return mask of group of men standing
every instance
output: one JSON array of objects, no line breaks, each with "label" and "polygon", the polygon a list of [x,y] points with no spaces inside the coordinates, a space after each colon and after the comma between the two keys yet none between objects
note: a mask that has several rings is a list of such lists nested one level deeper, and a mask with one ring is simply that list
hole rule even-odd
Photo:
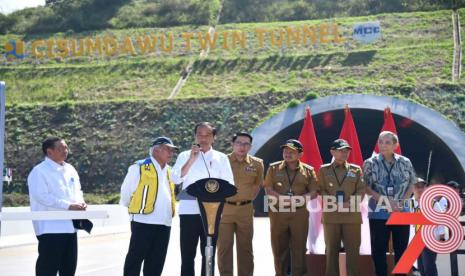
[{"label": "group of men standing", "polygon": [[[398,137],[392,132],[381,132],[378,141],[380,153],[366,160],[363,169],[347,162],[352,147],[344,140],[338,139],[333,142],[330,149],[333,161],[322,166],[317,175],[312,167],[300,161],[303,151],[302,143],[292,138],[281,145],[283,160],[270,164],[265,178],[263,160],[249,155],[253,138],[248,132],[237,132],[232,138],[232,153],[227,155],[212,148],[217,133],[215,127],[206,121],[196,125],[194,129],[195,142],[189,150],[180,152],[172,169],[169,164],[177,148],[168,137],[158,137],[151,144],[148,157],[131,165],[121,187],[121,204],[128,207],[131,224],[131,237],[124,267],[124,276],[139,275],[143,264],[143,275],[161,275],[165,261],[169,241],[172,218],[175,214],[175,185],[180,183],[179,204],[181,259],[181,276],[195,275],[194,262],[199,241],[202,258],[202,270],[201,275],[205,275],[205,251],[206,239],[196,199],[185,192],[188,186],[203,178],[219,178],[237,186],[237,195],[226,199],[220,224],[218,240],[213,240],[213,246],[217,246],[218,267],[221,275],[233,275],[233,255],[234,237],[236,241],[238,276],[254,275],[254,267],[252,243],[253,235],[253,201],[261,187],[265,187],[268,202],[278,203],[269,211],[272,249],[276,276],[285,276],[290,272],[294,276],[306,275],[306,241],[308,233],[309,212],[304,204],[299,204],[301,198],[312,199],[319,194],[323,199],[323,215],[324,235],[326,246],[326,276],[339,276],[339,255],[342,240],[347,257],[347,276],[360,275],[358,262],[362,219],[359,208],[354,208],[354,197],[363,197],[366,193],[371,196],[370,205],[375,204],[382,197],[387,197],[396,212],[400,210],[398,202],[411,196],[413,184],[417,182],[413,167],[408,158],[393,153],[398,143]],[[68,150],[64,140],[56,137],[47,139],[43,145],[45,160],[34,168],[28,179],[32,210],[55,210],[59,209],[86,210],[77,173],[73,167],[65,162]],[[64,221],[33,222],[39,241],[39,256],[36,267],[37,275],[73,275],[76,268],[77,252],[76,232],[71,223]],[[372,254],[377,276],[387,276],[386,253],[389,234],[392,232],[396,263],[408,244],[408,226],[385,226],[390,211],[373,209],[370,219]],[[335,202],[352,211],[344,213],[338,209],[326,212],[333,201],[329,198],[335,198]]]},{"label": "group of men standing", "polygon": [[[221,221],[218,240],[213,238],[213,248],[218,244],[218,265],[221,275],[233,275],[233,250],[234,238],[236,234],[239,275],[253,275],[254,266],[253,261],[252,239],[253,235],[253,207],[252,202],[262,185],[264,168],[262,160],[248,155],[252,142],[252,136],[244,132],[237,132],[232,138],[233,153],[227,155],[212,148],[216,135],[216,128],[208,122],[201,122],[194,127],[195,142],[189,150],[180,152],[170,174],[169,169],[165,169],[176,148],[168,137],[159,137],[154,141],[150,150],[152,157],[143,161],[139,161],[134,165],[130,167],[121,189],[121,204],[128,206],[131,217],[131,240],[124,267],[124,275],[139,275],[142,263],[144,263],[144,275],[161,275],[166,254],[169,237],[169,228],[166,235],[160,235],[151,229],[153,225],[162,224],[166,227],[170,226],[174,211],[169,213],[165,210],[174,203],[174,188],[169,190],[173,183],[180,184],[179,205],[181,257],[181,276],[195,276],[194,262],[199,242],[202,256],[202,268],[201,275],[206,275],[205,256],[206,237],[203,227],[197,200],[186,192],[187,187],[201,179],[210,178],[219,178],[237,186],[239,192],[226,200]],[[146,178],[145,182],[140,177],[133,177],[134,173],[143,175],[147,167],[154,169],[156,174],[152,179]],[[155,219],[158,211],[164,212],[166,220],[160,221]],[[152,232],[149,236],[142,232],[138,232],[134,225]],[[150,189],[151,182],[158,182],[159,192]],[[158,158],[157,150],[166,151],[165,159]],[[143,213],[147,205],[155,206],[148,214]],[[137,202],[138,210],[131,210],[132,202]],[[137,193],[138,189],[146,191],[144,193]],[[166,207],[157,207],[159,202]],[[166,186],[162,190],[161,185]]]}]

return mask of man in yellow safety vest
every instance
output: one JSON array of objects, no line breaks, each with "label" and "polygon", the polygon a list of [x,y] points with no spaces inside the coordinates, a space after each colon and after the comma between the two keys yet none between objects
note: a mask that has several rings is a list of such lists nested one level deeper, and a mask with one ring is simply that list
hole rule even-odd
[{"label": "man in yellow safety vest", "polygon": [[171,224],[175,209],[174,184],[171,180],[170,171],[170,167],[167,163],[172,159],[174,152],[177,148],[168,137],[158,137],[153,142],[150,148],[150,156],[144,160],[141,160],[130,166],[121,188],[121,195],[120,204],[128,207],[131,223],[131,237],[129,247],[124,266],[124,276],[140,275],[142,262],[144,262],[143,275],[161,275],[165,260],[170,234]]}]

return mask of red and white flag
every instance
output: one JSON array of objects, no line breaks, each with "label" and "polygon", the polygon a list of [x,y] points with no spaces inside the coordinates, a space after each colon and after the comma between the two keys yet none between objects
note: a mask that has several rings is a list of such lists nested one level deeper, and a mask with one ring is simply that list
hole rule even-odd
[{"label": "red and white flag", "polygon": [[[358,165],[361,167],[363,166],[363,158],[355,125],[351,112],[347,105],[345,109],[345,118],[341,132],[339,138],[346,140],[352,148],[351,152],[347,162]],[[366,196],[360,205],[360,209],[362,217],[361,238],[360,255],[371,255],[371,249],[370,232],[368,214],[368,200]]]},{"label": "red and white flag", "polygon": [[[306,107],[304,123],[298,140],[302,143],[304,151],[300,160],[305,163],[314,167],[316,174],[323,163],[319,149],[312,118],[311,115],[311,111],[309,107]],[[308,202],[307,207],[309,211],[309,230],[307,244],[308,252],[316,254],[324,254],[325,247],[324,240],[323,230],[321,222],[322,212],[321,206],[322,204],[321,198],[319,195],[318,197]]]},{"label": "red and white flag", "polygon": [[305,113],[304,125],[303,126],[300,133],[299,140],[302,144],[304,149],[303,154],[300,160],[301,161],[314,167],[316,174],[323,163],[321,157],[317,140],[311,115],[310,107],[307,107]]},{"label": "red and white flag", "polygon": [[352,148],[351,152],[347,162],[355,164],[359,166],[363,166],[363,158],[356,129],[351,112],[348,106],[346,106],[344,111],[345,117],[341,132],[340,133],[339,138],[347,141]]},{"label": "red and white flag", "polygon": [[[380,132],[380,133],[384,131],[390,131],[396,134],[397,136],[397,132],[395,124],[391,111],[389,107],[386,107],[384,110],[384,123]],[[376,142],[373,154],[378,153],[379,153],[379,147],[377,142]],[[401,150],[400,143],[399,143],[397,148],[394,152],[400,155],[401,155]]]}]

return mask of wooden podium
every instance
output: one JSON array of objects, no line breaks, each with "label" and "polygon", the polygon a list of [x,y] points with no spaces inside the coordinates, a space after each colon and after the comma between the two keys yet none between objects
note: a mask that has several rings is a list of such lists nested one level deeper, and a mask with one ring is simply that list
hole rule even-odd
[{"label": "wooden podium", "polygon": [[[308,254],[306,255],[307,265],[307,276],[325,276],[326,259],[325,255]],[[375,270],[371,255],[361,255],[359,259],[360,276],[371,276],[375,275]],[[346,258],[345,253],[340,253],[339,258],[340,276],[346,276]],[[392,271],[394,264],[394,256],[391,254],[387,254],[386,259],[387,257],[388,271]],[[395,276],[394,273],[390,275]]]}]

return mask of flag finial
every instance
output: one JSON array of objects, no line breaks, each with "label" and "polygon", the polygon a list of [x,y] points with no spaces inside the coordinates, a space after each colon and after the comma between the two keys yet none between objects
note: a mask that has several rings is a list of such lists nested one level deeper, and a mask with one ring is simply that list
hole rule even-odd
[{"label": "flag finial", "polygon": [[384,110],[385,113],[389,113],[390,111],[390,107],[388,106],[386,106]]}]

